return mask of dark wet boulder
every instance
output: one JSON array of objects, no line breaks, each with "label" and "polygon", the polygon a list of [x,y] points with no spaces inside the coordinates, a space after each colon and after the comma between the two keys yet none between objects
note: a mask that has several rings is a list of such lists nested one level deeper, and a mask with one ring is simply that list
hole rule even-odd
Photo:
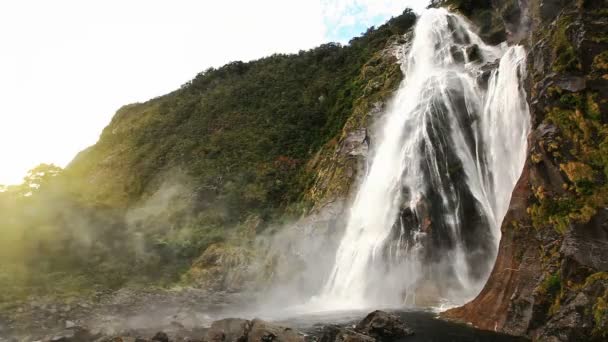
[{"label": "dark wet boulder", "polygon": [[324,327],[321,337],[319,338],[319,342],[373,342],[377,340],[372,337],[365,335],[351,329],[346,328],[334,325]]},{"label": "dark wet boulder", "polygon": [[389,341],[409,336],[414,334],[413,330],[412,330],[404,324],[398,316],[383,311],[377,310],[367,315],[355,328],[356,331],[366,335],[371,336],[381,341]]},{"label": "dark wet boulder", "polygon": [[157,332],[152,339],[152,341],[163,342],[168,342],[170,341],[168,336],[166,333],[162,332]]}]

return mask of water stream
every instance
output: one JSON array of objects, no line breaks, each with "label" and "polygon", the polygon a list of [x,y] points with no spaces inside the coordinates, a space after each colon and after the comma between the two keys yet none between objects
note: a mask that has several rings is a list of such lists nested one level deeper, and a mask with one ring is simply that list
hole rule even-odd
[{"label": "water stream", "polygon": [[320,294],[313,300],[318,306],[333,310],[385,306],[418,306],[463,303],[476,295],[486,281],[496,257],[502,220],[506,213],[514,186],[520,175],[526,156],[526,139],[530,128],[528,107],[521,83],[525,73],[525,50],[519,46],[487,46],[474,32],[474,28],[463,18],[444,9],[432,9],[424,12],[417,23],[413,40],[401,60],[405,77],[385,115],[381,130],[372,144],[374,153],[350,211],[346,229],[338,249],[331,274]]}]

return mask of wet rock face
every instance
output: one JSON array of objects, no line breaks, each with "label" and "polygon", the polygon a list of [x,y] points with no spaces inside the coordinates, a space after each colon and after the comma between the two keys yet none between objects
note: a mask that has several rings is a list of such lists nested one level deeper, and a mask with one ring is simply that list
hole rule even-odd
[{"label": "wet rock face", "polygon": [[606,0],[585,0],[574,2],[555,0],[519,1],[527,7],[520,10],[531,15],[532,29],[522,40],[528,47],[528,73],[525,86],[529,97],[533,128],[528,140],[528,159],[521,178],[514,192],[509,210],[502,226],[502,238],[496,263],[486,286],[477,298],[466,306],[445,312],[445,316],[469,322],[481,328],[500,331],[544,341],[603,341],[608,339],[608,312],[605,304],[608,300],[608,177],[606,160],[596,158],[595,153],[606,156],[608,118],[605,114],[608,108],[608,60],[608,21],[605,15],[608,5]]},{"label": "wet rock face", "polygon": [[367,157],[369,146],[369,137],[367,133],[367,129],[363,128],[349,133],[348,134],[341,144],[339,148],[339,153],[344,155],[355,156],[360,156]]},{"label": "wet rock face", "polygon": [[588,276],[590,271],[595,270],[600,270],[604,271],[608,270],[608,210],[603,207],[588,224],[579,225],[565,234],[560,248],[560,252],[563,256],[564,260],[562,264],[562,275],[569,279],[575,279],[581,282]]},{"label": "wet rock face", "polygon": [[357,331],[366,335],[374,337],[382,341],[389,341],[399,339],[408,336],[413,335],[413,331],[402,322],[399,317],[392,314],[381,311],[374,311],[366,316],[356,327]]}]

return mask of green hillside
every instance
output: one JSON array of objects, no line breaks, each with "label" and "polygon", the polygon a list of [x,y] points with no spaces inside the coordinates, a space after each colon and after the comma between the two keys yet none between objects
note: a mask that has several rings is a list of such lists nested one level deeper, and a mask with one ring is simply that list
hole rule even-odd
[{"label": "green hillside", "polygon": [[1,240],[0,286],[10,289],[1,295],[6,299],[35,293],[68,293],[96,286],[115,288],[130,283],[174,283],[210,244],[220,242],[244,243],[270,224],[302,215],[314,204],[306,194],[316,176],[310,161],[321,151],[329,151],[341,137],[343,127],[353,114],[371,110],[373,100],[386,99],[399,83],[401,74],[395,59],[387,61],[384,51],[413,26],[416,16],[407,9],[403,14],[353,40],[346,46],[332,43],[290,55],[274,55],[251,62],[232,62],[220,68],[206,70],[174,92],[145,102],[123,106],[102,133],[97,143],[79,154],[65,170],[47,164],[34,169],[22,185],[5,188],[0,194],[0,224],[7,239]]}]

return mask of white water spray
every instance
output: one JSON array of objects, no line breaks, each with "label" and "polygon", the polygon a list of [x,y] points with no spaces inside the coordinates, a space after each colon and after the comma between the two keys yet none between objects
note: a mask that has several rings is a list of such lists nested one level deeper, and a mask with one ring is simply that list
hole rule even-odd
[{"label": "white water spray", "polygon": [[[502,219],[506,213],[514,186],[520,175],[526,157],[526,140],[529,130],[529,113],[525,93],[520,84],[525,72],[525,53],[522,47],[490,46],[484,44],[464,19],[443,9],[433,9],[425,12],[418,21],[410,51],[403,61],[406,77],[388,110],[378,141],[373,141],[375,154],[352,206],[345,234],[339,246],[331,275],[315,302],[326,309],[348,309],[384,305],[424,305],[429,298],[446,300],[452,303],[461,303],[476,295],[485,281],[495,260]],[[490,64],[500,58],[498,70],[491,71]],[[491,73],[484,81],[484,72]]]}]

